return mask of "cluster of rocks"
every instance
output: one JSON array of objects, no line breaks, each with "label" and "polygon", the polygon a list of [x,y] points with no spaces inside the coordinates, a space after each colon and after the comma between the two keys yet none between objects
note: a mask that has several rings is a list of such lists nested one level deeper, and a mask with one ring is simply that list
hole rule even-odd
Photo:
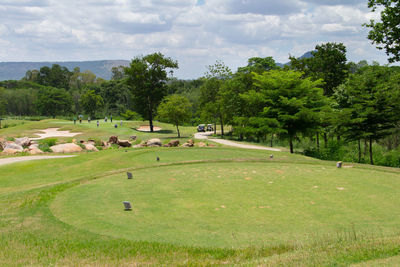
[{"label": "cluster of rocks", "polygon": [[[8,141],[0,137],[0,151],[3,150],[2,154],[8,155],[12,155],[23,152],[33,155],[45,153],[39,149],[39,144],[35,141],[31,140],[27,137],[20,138],[17,138],[13,141]],[[59,144],[50,147],[50,150],[55,153],[71,153],[80,152],[84,150],[89,151],[98,151],[95,140],[82,141],[78,141],[74,139],[71,143]],[[203,147],[212,146],[202,142],[195,143],[192,139],[181,145],[179,140],[172,140],[168,143],[163,145],[160,139],[154,138],[146,141],[143,141],[139,144],[133,146],[134,148],[147,147],[194,147],[195,145],[198,147]],[[111,136],[108,141],[101,141],[101,146],[105,149],[110,148],[113,144],[123,148],[132,147],[132,141],[136,141],[136,136],[132,136],[127,140],[119,140],[117,136]]]},{"label": "cluster of rocks", "polygon": [[2,154],[8,155],[12,155],[23,152],[26,152],[32,155],[40,154],[44,153],[43,151],[39,149],[39,145],[37,142],[33,141],[26,137],[21,137],[23,138],[17,138],[13,141],[8,141],[2,138],[0,138],[0,150],[2,150]]}]

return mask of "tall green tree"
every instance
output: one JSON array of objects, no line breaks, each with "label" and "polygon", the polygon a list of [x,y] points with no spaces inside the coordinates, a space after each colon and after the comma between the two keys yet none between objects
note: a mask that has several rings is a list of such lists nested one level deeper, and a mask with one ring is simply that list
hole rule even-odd
[{"label": "tall green tree", "polygon": [[57,64],[53,64],[51,68],[45,66],[41,68],[40,69],[35,82],[45,86],[49,86],[58,88],[62,88],[68,90],[69,88],[69,81],[72,74],[66,67],[61,66]]},{"label": "tall green tree", "polygon": [[153,132],[153,119],[158,105],[166,94],[166,87],[165,85],[168,79],[168,69],[170,74],[172,74],[174,69],[178,68],[178,63],[170,58],[160,53],[155,53],[142,57],[137,57],[132,60],[129,67],[124,67],[124,72],[127,77],[127,83],[131,88],[135,110],[144,118],[149,120],[150,127],[150,131]]},{"label": "tall green tree", "polygon": [[104,106],[104,102],[102,97],[93,90],[89,89],[81,96],[80,100],[81,104],[81,105],[87,114],[88,114],[93,118],[94,118],[96,111],[97,111]]},{"label": "tall green tree", "polygon": [[186,97],[179,95],[173,94],[175,95],[170,95],[164,98],[163,102],[159,105],[157,110],[158,118],[162,121],[166,122],[171,123],[176,126],[177,131],[179,139],[180,137],[179,125],[189,121],[191,117],[191,105],[189,101]]},{"label": "tall green tree", "polygon": [[373,142],[391,134],[399,121],[399,115],[400,109],[398,105],[400,102],[400,73],[394,72],[388,67],[374,65],[365,67],[358,73],[351,75],[348,81],[344,84],[342,96],[347,101],[346,106],[343,110],[342,118],[339,122],[344,130],[345,139],[358,141],[364,139],[369,141],[370,163],[374,165],[372,146]]},{"label": "tall green tree", "polygon": [[[6,112],[7,110],[7,102],[5,98],[5,89],[2,87],[0,87],[0,121],[2,117]],[[0,129],[1,127],[1,120],[0,122]]]},{"label": "tall green tree", "polygon": [[259,58],[261,57],[253,57],[248,59],[248,65],[244,67],[240,67],[238,68],[238,72],[242,72],[247,73],[255,72],[260,74],[266,71],[280,68],[276,64],[275,60],[271,57]]},{"label": "tall green tree", "polygon": [[71,111],[72,101],[71,97],[66,90],[56,88],[48,87],[39,90],[36,102],[36,105],[40,114],[42,115],[49,116],[50,114],[54,119],[56,115],[65,115]]},{"label": "tall green tree", "polygon": [[224,127],[225,119],[227,114],[225,109],[221,100],[221,89],[223,85],[226,81],[232,77],[232,73],[228,66],[227,66],[221,61],[216,61],[216,63],[207,67],[207,71],[204,78],[205,80],[200,90],[201,94],[200,99],[202,114],[204,118],[212,119],[214,123],[214,131],[216,131],[216,124],[218,120],[221,127],[221,134],[224,135]]},{"label": "tall green tree", "polygon": [[322,79],[324,82],[323,87],[325,95],[330,96],[333,94],[336,87],[344,82],[348,75],[348,69],[346,53],[346,47],[341,43],[327,43],[315,46],[315,51],[311,51],[312,57],[299,59],[290,56],[291,63],[291,67],[296,70],[305,72],[306,77],[310,77],[315,80]]},{"label": "tall green tree", "polygon": [[327,104],[326,98],[323,94],[322,84],[322,80],[318,80],[314,81],[310,78],[304,78],[302,72],[279,70],[272,70],[261,74],[254,74],[255,84],[259,89],[256,95],[264,101],[264,109],[262,116],[268,118],[277,120],[281,131],[289,140],[290,148],[290,152],[293,153],[293,140],[301,133],[307,133],[314,129],[318,126],[319,114],[320,109]]},{"label": "tall green tree", "polygon": [[377,22],[372,19],[369,24],[365,24],[363,25],[371,29],[368,35],[368,39],[370,39],[374,45],[375,43],[378,49],[384,50],[389,57],[388,59],[391,63],[400,61],[400,0],[368,0],[368,7],[372,9],[372,12],[376,12],[377,10],[381,10],[380,17],[380,21]]}]

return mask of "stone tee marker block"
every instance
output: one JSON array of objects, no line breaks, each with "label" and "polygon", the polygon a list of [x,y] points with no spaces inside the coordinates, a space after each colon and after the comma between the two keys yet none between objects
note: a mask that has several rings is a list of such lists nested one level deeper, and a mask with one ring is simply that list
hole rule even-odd
[{"label": "stone tee marker block", "polygon": [[123,201],[124,206],[124,210],[127,211],[131,211],[132,209],[131,205],[129,201]]},{"label": "stone tee marker block", "polygon": [[271,159],[275,158],[274,157],[272,154],[268,157]]},{"label": "stone tee marker block", "polygon": [[131,172],[127,172],[127,177],[128,179],[132,179],[133,177]]},{"label": "stone tee marker block", "polygon": [[340,160],[339,162],[337,162],[336,166],[338,167],[336,168],[341,168],[342,167],[342,163]]}]

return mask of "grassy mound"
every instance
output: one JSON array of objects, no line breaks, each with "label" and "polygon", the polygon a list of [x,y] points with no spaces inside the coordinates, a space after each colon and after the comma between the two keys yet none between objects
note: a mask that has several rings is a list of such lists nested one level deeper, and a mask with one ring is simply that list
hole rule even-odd
[{"label": "grassy mound", "polygon": [[[400,173],[398,169],[357,165],[352,168],[336,169],[334,162],[327,162],[276,151],[272,160],[265,151],[217,147],[213,148],[158,148],[105,150],[95,153],[80,153],[74,158],[29,161],[0,166],[0,266],[50,265],[67,266],[197,265],[294,266],[346,266],[352,264],[387,265],[398,266],[400,252],[398,199]],[[107,124],[98,129],[94,124],[74,125],[70,122],[49,120],[38,122],[28,122],[0,130],[0,136],[16,137],[58,125],[61,129],[84,133],[79,139],[108,137],[112,132],[124,139],[135,133],[134,128],[142,122],[132,122],[116,129]],[[174,136],[175,132],[139,133],[138,138],[156,137],[166,139]],[[122,204],[125,199],[132,202],[134,211],[124,212]],[[133,171],[134,180],[127,180],[126,171]],[[189,136],[196,130],[188,127],[185,135]],[[162,125],[163,129],[173,131],[172,125]]]},{"label": "grassy mound", "polygon": [[[178,245],[212,247],[236,247],[263,246],[273,243],[284,243],[289,241],[306,242],[348,232],[394,235],[394,228],[399,228],[400,214],[396,209],[400,204],[400,180],[397,174],[371,171],[357,168],[338,169],[332,165],[317,165],[264,162],[221,162],[164,166],[134,171],[134,180],[127,180],[124,173],[108,177],[67,190],[58,196],[52,206],[53,213],[63,221],[79,228],[99,234],[139,241],[165,242]],[[132,212],[124,212],[122,203],[125,199],[131,201],[134,207]]]}]

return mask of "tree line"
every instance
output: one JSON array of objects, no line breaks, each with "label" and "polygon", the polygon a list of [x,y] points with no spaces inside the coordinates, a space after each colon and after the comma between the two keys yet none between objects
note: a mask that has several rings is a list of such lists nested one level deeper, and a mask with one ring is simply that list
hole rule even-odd
[{"label": "tree line", "polygon": [[[186,123],[212,122],[220,125],[222,137],[226,134],[225,126],[230,125],[228,133],[241,140],[269,141],[272,147],[274,140],[287,140],[292,154],[294,150],[294,143],[304,137],[315,142],[317,155],[323,142],[323,148],[328,148],[328,138],[358,143],[358,161],[361,161],[362,147],[364,143],[364,155],[368,146],[370,163],[373,164],[373,142],[384,142],[389,149],[399,147],[398,137],[400,117],[399,79],[400,71],[399,67],[380,66],[377,62],[370,65],[365,61],[347,62],[345,46],[341,43],[324,43],[316,46],[310,57],[302,58],[289,57],[290,63],[283,67],[278,67],[272,57],[254,57],[249,59],[247,65],[232,71],[221,60],[209,66],[204,76],[196,80],[184,81],[172,78],[173,70],[178,68],[178,62],[159,53],[134,58],[128,67],[113,67],[111,81],[104,81],[89,71],[81,72],[78,67],[71,71],[58,65],[28,71],[20,81],[0,81],[0,114],[19,115],[37,115],[52,116],[84,113],[93,118],[107,114],[117,114],[129,119],[148,119],[152,132],[154,118],[175,124],[179,135],[179,125]],[[374,11],[378,8],[381,12],[381,22],[371,21],[366,27],[371,28],[368,38],[381,49],[385,50],[391,62],[399,61],[400,47],[396,41],[400,36],[398,19],[399,1],[387,1],[369,0],[368,5]]]},{"label": "tree line", "polygon": [[[221,60],[209,66],[204,76],[196,80],[185,81],[172,78],[172,71],[178,67],[178,62],[159,53],[134,58],[128,67],[119,67],[113,68],[112,80],[107,81],[97,77],[89,71],[80,72],[79,67],[71,71],[58,65],[30,71],[19,81],[0,81],[0,108],[2,113],[12,115],[76,116],[82,113],[93,118],[109,114],[120,115],[128,119],[139,119],[148,120],[152,129],[154,119],[170,122],[177,126],[187,123],[196,124],[202,122],[218,124],[221,130],[221,135],[226,135],[225,126],[229,125],[229,134],[241,140],[268,141],[272,146],[275,140],[287,140],[290,148],[290,152],[294,152],[293,143],[305,137],[315,140],[318,151],[322,142],[325,148],[328,144],[328,138],[335,136],[337,140],[356,141],[359,146],[359,157],[361,158],[361,145],[368,142],[370,161],[373,165],[372,144],[396,133],[400,122],[399,67],[380,66],[377,62],[370,65],[365,61],[355,63],[346,61],[346,47],[340,43],[327,43],[316,46],[311,57],[301,59],[290,56],[290,64],[283,67],[278,67],[272,57],[261,58],[257,57],[249,58],[247,66],[239,67],[234,73]],[[396,147],[398,143],[390,145]]]}]

